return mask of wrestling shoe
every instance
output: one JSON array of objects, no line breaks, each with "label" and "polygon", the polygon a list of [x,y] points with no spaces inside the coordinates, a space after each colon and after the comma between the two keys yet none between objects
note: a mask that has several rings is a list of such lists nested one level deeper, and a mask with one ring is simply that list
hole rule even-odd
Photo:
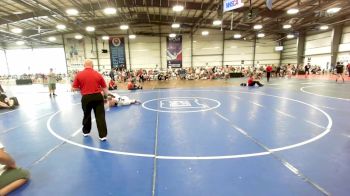
[{"label": "wrestling shoe", "polygon": [[104,138],[99,138],[101,142],[102,141],[106,141],[107,139],[107,137],[102,137]]},{"label": "wrestling shoe", "polygon": [[90,135],[90,133],[82,133],[84,137],[86,137]]}]

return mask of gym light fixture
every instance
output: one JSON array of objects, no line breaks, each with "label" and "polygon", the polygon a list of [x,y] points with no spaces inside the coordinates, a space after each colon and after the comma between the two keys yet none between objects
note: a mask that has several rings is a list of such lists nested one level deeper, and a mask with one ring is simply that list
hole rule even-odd
[{"label": "gym light fixture", "polygon": [[290,39],[294,38],[294,35],[293,34],[289,34],[288,33],[287,38]]},{"label": "gym light fixture", "polygon": [[170,35],[169,33],[169,37],[173,38],[177,36],[176,35],[175,33],[171,33]]},{"label": "gym light fixture", "polygon": [[283,29],[290,29],[291,27],[291,25],[289,24],[285,24],[284,26],[283,24]]},{"label": "gym light fixture", "polygon": [[174,28],[179,28],[180,26],[180,24],[178,23],[173,23],[171,27]]},{"label": "gym light fixture", "polygon": [[342,9],[338,7],[333,7],[335,8],[331,8],[327,10],[327,13],[330,14],[334,14],[340,11]]},{"label": "gym light fixture", "polygon": [[260,33],[256,36],[260,38],[266,37],[265,36],[265,34],[264,33]]},{"label": "gym light fixture", "polygon": [[19,45],[24,45],[25,42],[23,41],[16,41],[16,44]]},{"label": "gym light fixture", "polygon": [[66,12],[68,15],[75,16],[79,14],[79,11],[77,9],[71,8],[72,9],[67,9]]},{"label": "gym light fixture", "polygon": [[75,35],[75,39],[78,39],[79,40],[83,38],[83,36],[81,35]]},{"label": "gym light fixture", "polygon": [[255,24],[253,28],[256,30],[258,30],[262,29],[263,26],[259,24],[256,25]]},{"label": "gym light fixture", "polygon": [[184,6],[180,5],[177,5],[173,6],[173,11],[178,12],[180,12],[184,10]]},{"label": "gym light fixture", "polygon": [[16,33],[18,34],[23,32],[23,30],[19,28],[15,28],[11,29],[11,32]]},{"label": "gym light fixture", "polygon": [[87,26],[86,29],[86,31],[91,32],[95,31],[95,27],[89,26]]},{"label": "gym light fixture", "polygon": [[109,36],[102,36],[102,40],[109,40]]},{"label": "gym light fixture", "polygon": [[61,24],[58,24],[56,27],[57,29],[62,30],[66,28],[66,26]]},{"label": "gym light fixture", "polygon": [[218,26],[222,24],[222,21],[220,20],[214,20],[213,23],[214,26]]},{"label": "gym light fixture", "polygon": [[287,14],[294,15],[292,14],[296,14],[300,11],[298,9],[294,8],[290,9],[287,11]]},{"label": "gym light fixture", "polygon": [[130,39],[135,39],[136,37],[136,35],[132,34],[130,35],[129,36]]},{"label": "gym light fixture", "polygon": [[52,42],[55,41],[56,41],[56,37],[49,37],[48,40]]},{"label": "gym light fixture", "polygon": [[207,31],[202,31],[201,35],[202,34],[204,36],[210,35],[209,34],[209,32]]},{"label": "gym light fixture", "polygon": [[107,15],[117,14],[115,13],[117,12],[116,8],[110,7],[108,7],[104,9],[103,12]]},{"label": "gym light fixture", "polygon": [[239,39],[243,36],[240,34],[234,34],[233,38],[234,37],[235,39]]},{"label": "gym light fixture", "polygon": [[324,26],[320,26],[320,30],[327,30],[329,27],[326,25],[322,25]]},{"label": "gym light fixture", "polygon": [[121,25],[120,28],[121,30],[125,30],[129,29],[129,26],[127,25]]}]

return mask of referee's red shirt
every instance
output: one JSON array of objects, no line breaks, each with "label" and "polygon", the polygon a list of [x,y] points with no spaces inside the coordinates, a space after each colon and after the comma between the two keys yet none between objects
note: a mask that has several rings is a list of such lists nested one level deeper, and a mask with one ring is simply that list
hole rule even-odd
[{"label": "referee's red shirt", "polygon": [[84,95],[100,93],[102,89],[102,88],[106,88],[106,84],[101,74],[91,68],[85,68],[85,69],[77,74],[73,83],[73,88],[78,88],[81,90],[81,94]]}]

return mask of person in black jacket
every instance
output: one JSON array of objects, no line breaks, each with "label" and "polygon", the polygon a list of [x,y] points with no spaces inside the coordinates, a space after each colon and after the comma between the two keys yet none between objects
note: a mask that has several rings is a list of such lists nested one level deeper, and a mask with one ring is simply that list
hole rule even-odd
[{"label": "person in black jacket", "polygon": [[344,84],[344,79],[343,75],[344,69],[344,65],[339,62],[337,62],[336,67],[335,66],[337,75],[336,81],[337,83],[338,78],[341,77],[343,81]]}]

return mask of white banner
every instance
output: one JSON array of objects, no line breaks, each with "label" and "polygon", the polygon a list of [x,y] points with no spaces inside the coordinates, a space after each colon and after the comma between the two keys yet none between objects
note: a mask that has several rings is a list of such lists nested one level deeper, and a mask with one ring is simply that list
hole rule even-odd
[{"label": "white banner", "polygon": [[224,0],[223,5],[223,10],[224,12],[236,9],[244,6],[244,3],[242,1],[244,0]]}]

